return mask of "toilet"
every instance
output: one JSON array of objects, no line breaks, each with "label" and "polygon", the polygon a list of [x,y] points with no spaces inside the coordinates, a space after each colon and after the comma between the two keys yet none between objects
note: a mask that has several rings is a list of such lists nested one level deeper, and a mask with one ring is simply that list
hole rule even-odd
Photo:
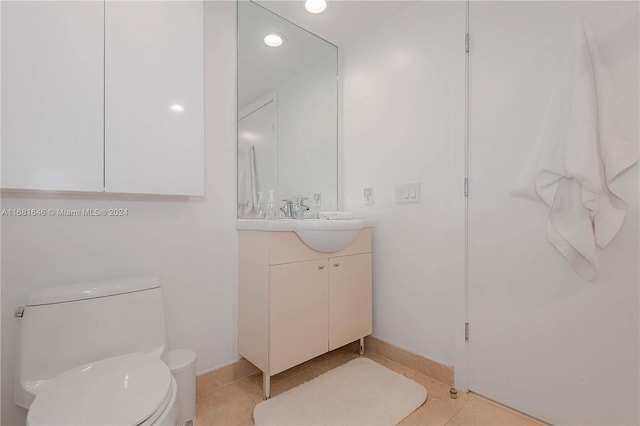
[{"label": "toilet", "polygon": [[166,352],[166,341],[163,303],[159,280],[153,277],[144,277],[79,284],[43,289],[30,293],[20,321],[18,370],[15,391],[15,403],[28,409],[27,425],[139,425],[174,426],[191,423],[195,416],[195,353],[184,350]]}]

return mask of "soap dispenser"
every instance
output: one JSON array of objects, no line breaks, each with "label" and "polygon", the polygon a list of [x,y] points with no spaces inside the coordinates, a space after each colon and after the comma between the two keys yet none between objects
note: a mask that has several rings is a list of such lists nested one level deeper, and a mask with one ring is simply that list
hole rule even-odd
[{"label": "soap dispenser", "polygon": [[257,201],[256,218],[258,218],[262,219],[266,217],[266,207],[263,192],[259,191],[258,193],[257,191]]}]

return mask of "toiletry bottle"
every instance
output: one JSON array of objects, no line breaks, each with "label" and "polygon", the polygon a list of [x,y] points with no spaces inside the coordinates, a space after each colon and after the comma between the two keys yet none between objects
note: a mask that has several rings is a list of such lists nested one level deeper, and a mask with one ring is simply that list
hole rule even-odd
[{"label": "toiletry bottle", "polygon": [[260,218],[261,219],[266,217],[266,208],[265,201],[263,196],[263,192],[259,191],[257,195],[256,218]]},{"label": "toiletry bottle", "polygon": [[269,220],[275,220],[277,219],[277,215],[275,194],[275,190],[271,189],[270,191],[269,189],[269,198],[267,204],[266,215],[266,219]]}]

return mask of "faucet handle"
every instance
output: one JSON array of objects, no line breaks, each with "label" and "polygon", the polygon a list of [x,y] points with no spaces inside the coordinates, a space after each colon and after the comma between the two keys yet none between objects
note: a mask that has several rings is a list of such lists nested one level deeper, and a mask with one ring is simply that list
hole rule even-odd
[{"label": "faucet handle", "polygon": [[294,208],[293,207],[293,212],[295,216],[296,219],[303,219],[304,212],[310,210],[310,207],[308,205],[304,204],[304,201],[308,199],[304,197],[296,197],[296,204]]}]

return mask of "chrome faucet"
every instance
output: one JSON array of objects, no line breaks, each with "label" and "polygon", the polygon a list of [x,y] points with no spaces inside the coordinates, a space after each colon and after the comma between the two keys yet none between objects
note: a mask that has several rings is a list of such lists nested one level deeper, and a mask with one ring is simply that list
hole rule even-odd
[{"label": "chrome faucet", "polygon": [[285,203],[280,209],[284,214],[285,218],[290,219],[302,219],[305,211],[307,211],[311,208],[303,203],[308,198],[300,197],[295,197],[295,205],[291,199],[287,199],[281,200]]},{"label": "chrome faucet", "polygon": [[285,203],[280,209],[284,214],[285,218],[292,219],[294,218],[293,207],[293,201],[290,199],[284,199],[283,202]]},{"label": "chrome faucet", "polygon": [[296,199],[296,204],[294,210],[294,214],[296,219],[303,219],[304,212],[308,211],[311,208],[305,204],[303,202],[309,198],[299,197],[297,198]]}]

